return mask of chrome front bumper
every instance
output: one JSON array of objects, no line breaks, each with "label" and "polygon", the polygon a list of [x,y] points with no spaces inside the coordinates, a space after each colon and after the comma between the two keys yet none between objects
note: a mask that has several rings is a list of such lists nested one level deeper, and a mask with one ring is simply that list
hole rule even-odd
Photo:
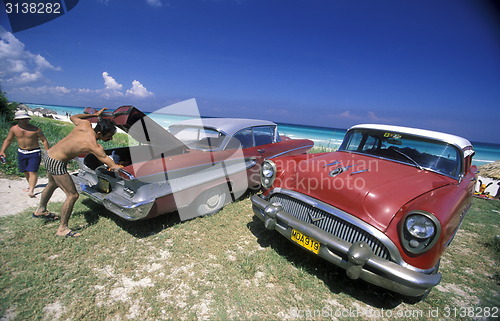
[{"label": "chrome front bumper", "polygon": [[309,223],[303,221],[284,211],[280,204],[272,204],[261,195],[254,195],[251,199],[254,213],[264,222],[266,229],[275,230],[290,240],[292,231],[294,229],[318,241],[321,245],[318,255],[324,259],[346,270],[348,277],[352,279],[360,279],[383,288],[405,295],[415,297],[421,296],[441,281],[441,273],[428,274],[413,270],[374,255],[367,243],[363,242],[349,243]]}]

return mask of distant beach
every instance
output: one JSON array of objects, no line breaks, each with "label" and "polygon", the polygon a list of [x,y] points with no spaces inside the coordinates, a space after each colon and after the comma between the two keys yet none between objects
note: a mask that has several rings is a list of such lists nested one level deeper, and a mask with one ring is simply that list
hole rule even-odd
[{"label": "distant beach", "polygon": [[[339,147],[346,132],[346,129],[319,127],[307,125],[286,124],[277,122],[280,134],[293,138],[305,138],[313,140],[316,146],[326,147],[335,149]],[[472,142],[476,154],[473,159],[473,164],[478,166],[492,163],[496,161],[500,160],[500,145],[496,144],[477,142]],[[78,107],[54,105],[50,105],[26,103],[29,108],[45,108],[57,112],[56,119],[67,120],[66,115],[78,114],[83,112],[84,107]],[[153,113],[148,113],[151,118],[164,127],[167,127],[176,122],[191,118],[193,117]]]}]

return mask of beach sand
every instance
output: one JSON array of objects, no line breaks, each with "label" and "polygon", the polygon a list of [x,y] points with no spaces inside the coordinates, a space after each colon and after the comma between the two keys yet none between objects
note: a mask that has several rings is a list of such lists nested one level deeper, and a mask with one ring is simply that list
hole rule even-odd
[{"label": "beach sand", "polygon": [[[35,189],[36,198],[29,198],[28,193],[23,191],[23,189],[27,188],[28,184],[25,179],[18,179],[0,178],[0,217],[19,213],[29,208],[36,209],[40,200],[40,195],[48,180],[47,178],[39,178],[37,186]],[[61,202],[65,200],[65,194],[59,187],[54,193],[49,203],[48,207],[50,210],[50,202]]]}]

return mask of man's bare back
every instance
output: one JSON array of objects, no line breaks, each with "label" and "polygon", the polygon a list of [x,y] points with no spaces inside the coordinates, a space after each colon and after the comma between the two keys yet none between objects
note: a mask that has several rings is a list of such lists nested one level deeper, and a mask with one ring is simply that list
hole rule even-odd
[{"label": "man's bare back", "polygon": [[72,159],[83,153],[93,153],[97,152],[101,157],[104,151],[101,145],[96,142],[96,135],[90,123],[86,121],[76,126],[69,134],[50,149],[48,153],[50,157],[64,162],[68,162]]},{"label": "man's bare back", "polygon": [[[86,153],[93,153],[97,158],[111,169],[117,169],[119,168],[106,154],[103,147],[97,143],[97,139],[105,141],[111,140],[114,133],[110,135],[103,135],[94,131],[90,122],[85,119],[86,115],[75,115],[70,118],[76,126],[68,135],[52,147],[49,150],[47,154],[52,158],[66,163],[81,154]],[[97,116],[101,114],[102,110],[97,113]]]}]

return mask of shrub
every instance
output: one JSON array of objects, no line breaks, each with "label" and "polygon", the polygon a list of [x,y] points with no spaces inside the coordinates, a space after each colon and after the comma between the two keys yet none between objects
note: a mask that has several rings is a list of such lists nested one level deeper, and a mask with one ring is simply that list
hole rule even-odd
[{"label": "shrub", "polygon": [[18,104],[17,103],[9,102],[5,92],[2,91],[0,86],[0,122],[3,128],[5,125],[12,124],[15,112],[16,109]]}]

